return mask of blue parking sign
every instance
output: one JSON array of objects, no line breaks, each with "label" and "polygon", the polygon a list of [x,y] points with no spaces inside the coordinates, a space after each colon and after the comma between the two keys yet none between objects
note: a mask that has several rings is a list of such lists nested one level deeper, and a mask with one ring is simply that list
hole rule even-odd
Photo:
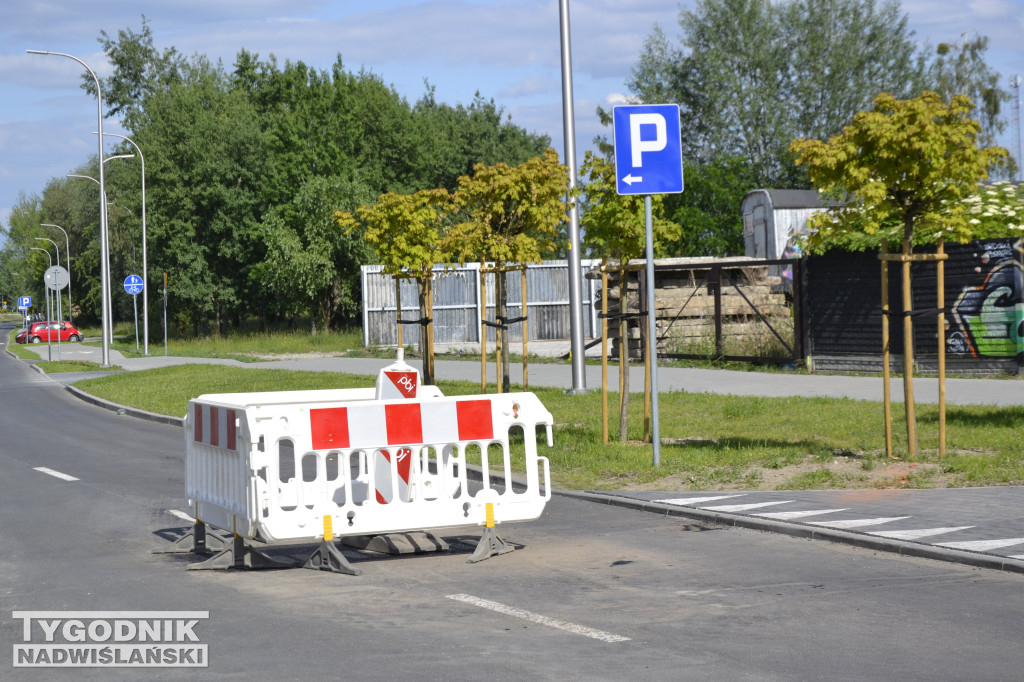
[{"label": "blue parking sign", "polygon": [[18,298],[18,310],[26,310],[32,307],[32,301],[31,296],[22,296]]},{"label": "blue parking sign", "polygon": [[683,189],[683,178],[679,106],[674,104],[655,105],[628,105],[613,107],[613,127],[617,193],[621,195],[682,193]]}]

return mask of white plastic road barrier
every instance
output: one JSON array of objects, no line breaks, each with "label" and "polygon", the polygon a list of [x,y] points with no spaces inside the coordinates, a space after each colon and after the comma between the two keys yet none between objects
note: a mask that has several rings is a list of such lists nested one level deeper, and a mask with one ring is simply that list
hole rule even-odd
[{"label": "white plastic road barrier", "polygon": [[[545,426],[548,447],[552,446],[552,416],[532,392],[445,398],[435,386],[420,386],[418,373],[400,361],[380,373],[377,388],[204,395],[190,402],[185,421],[187,497],[197,523],[194,549],[205,549],[198,536],[206,523],[234,534],[235,544],[200,567],[279,565],[244,541],[322,541],[312,567],[358,574],[330,542],[336,537],[437,530],[476,525],[488,528],[473,560],[511,549],[492,533],[494,524],[537,519],[550,498],[549,463],[537,450],[537,426]],[[516,457],[525,457],[525,486],[512,486],[512,437],[516,443]],[[482,463],[482,482],[470,481],[466,464],[470,456]],[[401,396],[380,399],[380,394]]]}]

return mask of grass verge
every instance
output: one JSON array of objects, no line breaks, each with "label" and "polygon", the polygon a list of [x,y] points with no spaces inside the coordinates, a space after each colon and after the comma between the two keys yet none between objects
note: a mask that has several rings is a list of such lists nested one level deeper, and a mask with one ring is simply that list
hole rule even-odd
[{"label": "grass verge", "polygon": [[[917,462],[890,460],[884,457],[881,403],[823,398],[767,398],[669,392],[660,395],[662,436],[661,467],[652,467],[652,446],[642,443],[642,402],[637,395],[630,398],[630,426],[625,442],[619,442],[617,431],[617,394],[609,394],[611,443],[602,444],[600,393],[571,397],[558,389],[535,389],[538,396],[555,417],[554,449],[541,448],[550,461],[556,487],[571,489],[648,489],[652,490],[769,489],[974,486],[1024,483],[1024,407],[951,406],[947,408],[947,453],[941,462],[937,456],[937,406],[918,404],[920,450]],[[373,384],[372,377],[325,372],[307,372],[200,365],[181,365],[79,381],[77,387],[99,397],[160,414],[182,416],[189,399],[208,393],[365,387]],[[478,394],[478,383],[439,381],[439,386],[446,395]],[[904,424],[894,416],[895,452],[906,452]]]}]

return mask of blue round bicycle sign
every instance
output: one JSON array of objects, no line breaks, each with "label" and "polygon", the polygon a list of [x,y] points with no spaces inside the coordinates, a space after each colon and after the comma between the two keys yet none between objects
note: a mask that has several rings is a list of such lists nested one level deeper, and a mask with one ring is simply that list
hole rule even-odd
[{"label": "blue round bicycle sign", "polygon": [[132,274],[124,279],[124,288],[127,293],[134,296],[142,293],[144,286],[142,278],[136,275]]}]

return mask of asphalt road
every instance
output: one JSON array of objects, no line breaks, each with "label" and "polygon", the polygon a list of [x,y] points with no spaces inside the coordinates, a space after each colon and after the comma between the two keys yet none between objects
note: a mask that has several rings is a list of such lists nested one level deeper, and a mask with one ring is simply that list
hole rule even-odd
[{"label": "asphalt road", "polygon": [[[652,680],[779,680],[812,679],[903,680],[1020,679],[1024,576],[696,522],[556,496],[539,521],[500,528],[503,536],[522,549],[478,564],[465,563],[479,529],[448,535],[452,552],[401,558],[345,551],[364,573],[357,578],[305,570],[186,572],[187,558],[149,553],[185,526],[171,511],[183,509],[183,434],[179,427],[149,423],[88,405],[5,353],[0,353],[0,629],[4,643],[22,643],[22,628],[11,612],[30,610],[209,610],[195,632],[209,648],[209,665],[201,677],[250,680],[323,677],[335,679]],[[0,658],[0,679],[196,679],[195,669],[24,669]]]}]

